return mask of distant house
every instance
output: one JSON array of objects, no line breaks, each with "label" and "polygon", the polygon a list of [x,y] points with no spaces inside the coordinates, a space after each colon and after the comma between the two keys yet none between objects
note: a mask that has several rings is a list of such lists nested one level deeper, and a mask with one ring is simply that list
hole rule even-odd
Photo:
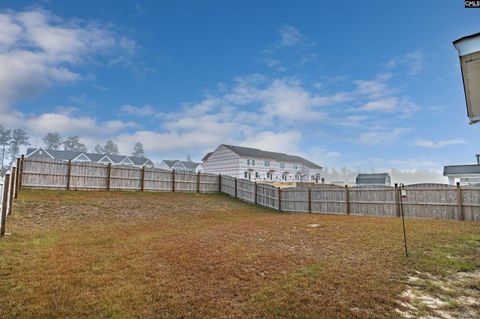
[{"label": "distant house", "polygon": [[192,172],[199,173],[197,172],[202,172],[202,164],[200,163],[195,162],[191,161],[171,160],[163,160],[158,166],[158,168],[162,168],[163,169],[179,171]]},{"label": "distant house", "polygon": [[480,184],[480,155],[477,154],[477,164],[456,165],[444,166],[444,170],[443,175],[449,178],[449,184],[454,185],[458,182],[462,185],[467,185]]},{"label": "distant house", "polygon": [[74,162],[101,163],[106,164],[110,163],[113,165],[124,165],[128,166],[153,168],[154,166],[153,162],[149,159],[145,157],[141,157],[120,155],[110,155],[104,154],[83,152],[79,151],[53,150],[48,150],[41,148],[27,148],[26,158],[41,160],[59,160],[66,161],[70,160]]},{"label": "distant house", "polygon": [[299,156],[276,152],[266,151],[258,149],[239,146],[221,144],[212,152],[206,154],[202,160],[203,164],[203,169],[205,173],[210,173],[226,175],[239,178],[243,178],[254,181],[286,181],[293,182],[298,181],[307,182],[312,181],[317,182],[321,179],[322,167]]},{"label": "distant house", "polygon": [[356,185],[383,185],[390,186],[391,184],[391,179],[389,174],[387,173],[375,173],[371,174],[358,174],[356,178]]}]

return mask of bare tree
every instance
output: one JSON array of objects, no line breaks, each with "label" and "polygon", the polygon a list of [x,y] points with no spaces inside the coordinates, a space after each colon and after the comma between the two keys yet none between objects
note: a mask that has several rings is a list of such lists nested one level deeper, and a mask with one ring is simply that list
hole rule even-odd
[{"label": "bare tree", "polygon": [[110,140],[108,140],[106,144],[103,148],[104,149],[104,153],[110,155],[114,154],[119,154],[118,146],[112,141]]},{"label": "bare tree", "polygon": [[80,140],[78,136],[73,136],[71,137],[67,137],[63,142],[64,150],[68,150],[85,152],[87,151],[87,147],[82,143],[81,144]]},{"label": "bare tree", "polygon": [[9,147],[9,152],[11,157],[11,161],[10,164],[14,162],[16,158],[19,153],[20,147],[23,145],[27,145],[31,144],[28,141],[29,137],[27,136],[26,132],[21,129],[18,128],[13,130]]},{"label": "bare tree", "polygon": [[94,151],[95,153],[104,154],[105,152],[104,148],[98,144],[96,144],[94,148]]},{"label": "bare tree", "polygon": [[143,144],[139,142],[137,142],[134,146],[134,150],[132,154],[132,156],[143,157],[144,155],[144,151]]},{"label": "bare tree", "polygon": [[58,150],[62,144],[62,139],[60,135],[61,134],[54,132],[56,133],[48,133],[43,137],[44,145],[45,143],[47,149],[50,150]]},{"label": "bare tree", "polygon": [[0,166],[0,171],[3,170],[4,165],[5,153],[6,147],[9,143],[11,139],[11,130],[9,130],[5,129],[1,124],[0,126],[0,144],[2,147],[2,154]]}]

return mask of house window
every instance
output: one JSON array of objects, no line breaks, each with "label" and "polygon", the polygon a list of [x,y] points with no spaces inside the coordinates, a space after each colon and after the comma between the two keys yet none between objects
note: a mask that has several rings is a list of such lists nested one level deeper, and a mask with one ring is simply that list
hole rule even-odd
[{"label": "house window", "polygon": [[252,165],[255,166],[255,161],[256,160],[252,159]]},{"label": "house window", "polygon": [[294,164],[294,169],[298,169],[298,165],[296,164]]},{"label": "house window", "polygon": [[283,168],[281,169],[285,168],[285,164],[284,163],[280,163],[280,168]]},{"label": "house window", "polygon": [[270,161],[265,161],[264,164],[266,166],[270,166]]},{"label": "house window", "polygon": [[257,172],[255,172],[255,177],[258,178],[259,178],[259,173]]},{"label": "house window", "polygon": [[247,166],[251,165],[250,164],[250,159],[247,159]]},{"label": "house window", "polygon": [[245,171],[244,174],[244,178],[247,178],[248,176],[248,172]]}]

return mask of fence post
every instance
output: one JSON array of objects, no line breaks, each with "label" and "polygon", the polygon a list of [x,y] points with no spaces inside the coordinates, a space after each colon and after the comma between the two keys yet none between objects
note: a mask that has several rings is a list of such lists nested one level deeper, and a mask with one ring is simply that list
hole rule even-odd
[{"label": "fence post", "polygon": [[237,178],[235,177],[234,181],[235,185],[234,183],[235,187],[235,198],[237,198]]},{"label": "fence post", "polygon": [[8,205],[8,209],[7,214],[8,216],[12,214],[13,210],[13,205],[14,189],[16,181],[15,182],[15,177],[16,167],[14,167],[13,170],[11,177],[10,184],[9,198]]},{"label": "fence post", "polygon": [[70,185],[71,173],[71,169],[72,165],[71,160],[68,161],[67,176],[67,190],[70,190]]},{"label": "fence post", "polygon": [[111,173],[111,163],[109,163],[107,167],[107,181],[106,190],[109,191],[110,191],[110,187]]},{"label": "fence post", "polygon": [[345,196],[346,210],[346,214],[349,215],[350,215],[350,207],[349,190],[348,185],[345,185]]},{"label": "fence post", "polygon": [[24,155],[21,156],[20,165],[19,180],[19,184],[18,184],[19,186],[17,192],[21,192],[20,191],[22,184],[23,175],[24,165]]},{"label": "fence post", "polygon": [[9,185],[10,178],[10,174],[6,174],[4,179],[3,192],[3,198],[1,206],[1,213],[0,234],[0,238],[4,236],[5,235],[6,217],[8,201]]},{"label": "fence post", "polygon": [[394,184],[395,188],[395,198],[396,216],[399,217],[400,217],[400,208],[399,193],[398,184],[396,183]]},{"label": "fence post", "polygon": [[223,175],[219,174],[219,193],[223,192],[222,191],[222,176]]},{"label": "fence post", "polygon": [[456,183],[457,191],[457,215],[459,219],[459,220],[463,221],[465,217],[464,214],[463,203],[463,199],[462,190],[459,182]]},{"label": "fence post", "polygon": [[143,192],[145,189],[145,166],[143,166],[141,172],[141,191]]},{"label": "fence post", "polygon": [[172,172],[172,192],[175,192],[175,169],[173,169]]},{"label": "fence post", "polygon": [[308,213],[312,213],[312,209],[311,194],[311,188],[309,185],[308,190]]},{"label": "fence post", "polygon": [[201,192],[200,191],[200,177],[201,179],[200,170],[197,174],[197,193]]},{"label": "fence post", "polygon": [[19,180],[20,178],[20,169],[21,171],[20,164],[20,158],[17,158],[17,161],[15,175],[15,189],[14,198],[17,199],[19,186],[20,184]]},{"label": "fence post", "polygon": [[257,183],[255,180],[254,185],[254,203],[256,206],[257,202]]},{"label": "fence post", "polygon": [[276,188],[278,189],[278,210],[281,211],[282,211],[281,204],[281,189],[280,187]]}]

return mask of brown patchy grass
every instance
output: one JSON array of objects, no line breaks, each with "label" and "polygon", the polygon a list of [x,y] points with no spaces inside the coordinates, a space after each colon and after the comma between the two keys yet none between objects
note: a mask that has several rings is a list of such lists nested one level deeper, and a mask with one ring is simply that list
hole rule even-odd
[{"label": "brown patchy grass", "polygon": [[[0,242],[0,310],[2,318],[331,318],[397,318],[401,292],[406,288],[408,275],[418,271],[442,277],[460,271],[471,271],[480,266],[480,223],[427,220],[407,220],[411,256],[405,260],[400,219],[308,214],[285,214],[243,203],[219,194],[144,193],[25,191],[21,194],[7,223],[8,236]],[[316,228],[305,227],[312,223],[321,224]]]}]

